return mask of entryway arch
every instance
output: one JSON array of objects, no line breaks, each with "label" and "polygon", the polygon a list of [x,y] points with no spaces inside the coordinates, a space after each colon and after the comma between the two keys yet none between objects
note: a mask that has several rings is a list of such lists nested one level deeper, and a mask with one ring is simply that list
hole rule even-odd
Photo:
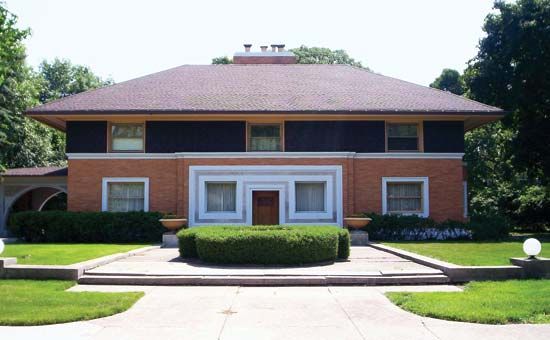
[{"label": "entryway arch", "polygon": [[0,236],[5,236],[7,233],[6,227],[8,222],[11,211],[20,211],[31,210],[38,211],[43,210],[45,205],[50,201],[62,193],[67,194],[67,173],[66,168],[52,167],[44,168],[30,168],[10,169],[0,175]]}]

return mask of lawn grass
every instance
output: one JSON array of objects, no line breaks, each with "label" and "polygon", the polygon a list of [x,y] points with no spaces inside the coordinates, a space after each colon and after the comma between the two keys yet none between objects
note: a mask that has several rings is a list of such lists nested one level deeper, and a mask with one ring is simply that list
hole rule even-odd
[{"label": "lawn grass", "polygon": [[[517,241],[511,242],[481,242],[465,241],[461,242],[433,241],[419,241],[415,242],[385,242],[382,244],[434,258],[459,265],[483,266],[486,265],[510,265],[509,257],[526,257],[522,249],[522,242]],[[543,242],[540,256],[545,257],[550,257],[550,242]]]},{"label": "lawn grass", "polygon": [[116,253],[125,252],[145,246],[144,244],[38,244],[19,243],[15,244],[6,244],[4,252],[0,256],[3,257],[16,257],[19,264],[63,265],[72,264]]},{"label": "lawn grass", "polygon": [[0,280],[0,325],[41,325],[94,319],[111,315],[122,312],[128,309],[139,299],[143,296],[143,292],[106,293],[102,292],[68,292],[64,291],[74,285],[74,281],[38,280]]},{"label": "lawn grass", "polygon": [[420,292],[416,293],[392,292],[385,294],[391,301],[405,310],[424,316],[448,320],[492,324],[521,323],[550,323],[550,280],[513,280],[497,282],[472,282],[466,285],[464,292]]}]

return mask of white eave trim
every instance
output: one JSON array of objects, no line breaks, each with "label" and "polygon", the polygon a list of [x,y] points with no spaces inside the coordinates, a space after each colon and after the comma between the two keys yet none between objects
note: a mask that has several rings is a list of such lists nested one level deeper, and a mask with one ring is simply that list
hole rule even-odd
[{"label": "white eave trim", "polygon": [[462,159],[465,153],[431,153],[415,152],[410,153],[357,153],[354,158],[365,159]]},{"label": "white eave trim", "polygon": [[465,153],[422,153],[418,152],[408,153],[366,153],[344,152],[226,152],[179,152],[175,153],[66,153],[69,160],[88,159],[166,159],[189,158],[286,158],[346,158],[369,159],[462,159]]}]

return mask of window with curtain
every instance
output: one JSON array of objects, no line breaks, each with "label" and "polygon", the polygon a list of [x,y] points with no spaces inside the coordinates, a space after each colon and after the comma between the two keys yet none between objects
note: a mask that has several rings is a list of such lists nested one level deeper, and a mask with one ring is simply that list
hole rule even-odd
[{"label": "window with curtain", "polygon": [[387,183],[387,213],[422,213],[422,188],[423,184],[418,182],[406,183]]},{"label": "window with curtain", "polygon": [[232,212],[236,211],[236,182],[206,182],[207,208],[207,212]]},{"label": "window with curtain", "polygon": [[111,151],[144,151],[144,129],[143,124],[112,123],[111,126]]},{"label": "window with curtain", "polygon": [[113,212],[143,211],[145,198],[144,196],[145,184],[141,182],[134,183],[126,182],[112,182],[108,184],[108,211]]},{"label": "window with curtain", "polygon": [[325,211],[325,192],[326,182],[295,182],[295,191],[296,195],[295,199],[296,203],[296,212],[321,212]]},{"label": "window with curtain", "polygon": [[392,123],[387,125],[387,147],[388,151],[419,151],[418,132],[418,124],[414,123]]},{"label": "window with curtain", "polygon": [[278,124],[255,124],[249,126],[249,151],[281,151],[281,126]]}]

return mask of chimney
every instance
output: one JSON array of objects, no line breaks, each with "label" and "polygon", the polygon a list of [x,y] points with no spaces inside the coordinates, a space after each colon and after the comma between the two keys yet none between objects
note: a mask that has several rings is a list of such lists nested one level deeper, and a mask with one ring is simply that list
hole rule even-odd
[{"label": "chimney", "polygon": [[260,45],[261,52],[251,52],[251,48],[252,44],[244,44],[245,52],[235,52],[233,59],[234,64],[296,64],[296,56],[290,51],[285,51],[285,44],[271,44],[271,51],[268,51],[268,45]]}]

